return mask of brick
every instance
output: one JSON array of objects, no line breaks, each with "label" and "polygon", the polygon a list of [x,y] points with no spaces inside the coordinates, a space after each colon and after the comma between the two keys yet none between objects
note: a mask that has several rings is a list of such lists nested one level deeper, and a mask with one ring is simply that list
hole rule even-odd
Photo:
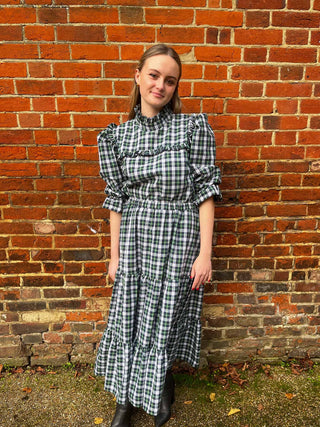
[{"label": "brick", "polygon": [[118,16],[118,12],[117,8],[105,6],[103,7],[84,7],[70,8],[69,13],[69,23],[88,23],[95,24],[114,23],[118,23],[119,19]]},{"label": "brick", "polygon": [[12,80],[3,80],[3,78],[0,82],[0,92],[3,94],[12,94],[14,93],[14,89]]},{"label": "brick", "polygon": [[227,105],[227,112],[230,113],[256,114],[262,114],[271,113],[273,110],[273,102],[265,100],[245,100],[229,99]]},{"label": "brick", "polygon": [[67,353],[63,355],[58,355],[46,356],[42,357],[37,355],[38,356],[32,356],[30,359],[30,365],[33,366],[37,365],[44,366],[60,366],[64,365],[69,362],[69,358]]},{"label": "brick", "polygon": [[[246,146],[267,145],[271,145],[272,142],[271,139],[272,136],[270,132],[242,132],[234,133],[230,132],[228,135],[228,144],[234,146]],[[259,165],[251,165],[254,166],[263,167],[262,163]]]},{"label": "brick", "polygon": [[316,62],[316,52],[314,49],[310,48],[299,49],[295,48],[296,49],[290,48],[286,48],[278,47],[280,48],[271,47],[270,49],[269,62],[277,62],[300,63],[312,63]]},{"label": "brick", "polygon": [[119,121],[119,119],[117,115],[105,114],[73,114],[74,126],[76,128],[105,128],[109,121],[110,122],[115,122]]},{"label": "brick", "polygon": [[276,80],[278,76],[278,67],[263,65],[265,66],[246,66],[240,65],[242,66],[236,66],[232,68],[232,76],[231,76],[233,80]]},{"label": "brick", "polygon": [[60,41],[87,42],[102,42],[106,41],[105,39],[104,26],[92,26],[86,25],[88,26],[57,26],[57,40]]},{"label": "brick", "polygon": [[282,67],[281,70],[281,80],[301,80],[303,77],[303,68],[301,67],[292,66],[288,66],[286,67]]},{"label": "brick", "polygon": [[77,298],[81,295],[78,288],[73,289],[71,288],[65,289],[63,288],[59,289],[55,288],[51,289],[45,289],[43,290],[43,294],[45,298]]},{"label": "brick", "polygon": [[125,6],[148,6],[155,5],[155,0],[109,0],[108,2],[109,4]]},{"label": "brick", "polygon": [[60,44],[60,45],[49,44],[45,44],[40,46],[40,55],[41,59],[45,59],[64,60],[69,60],[70,58],[70,52],[68,46]]},{"label": "brick", "polygon": [[80,189],[80,186],[79,179],[73,178],[67,178],[57,179],[53,180],[49,178],[43,178],[45,179],[38,180],[36,184],[36,187],[38,191],[69,191],[73,190],[76,191]]},{"label": "brick", "polygon": [[18,26],[1,26],[0,29],[0,40],[5,41],[21,41],[22,39],[22,27],[17,25]]},{"label": "brick", "polygon": [[265,48],[245,48],[244,51],[244,60],[247,62],[265,62],[266,60],[267,53],[267,49]]},{"label": "brick", "polygon": [[58,114],[44,114],[43,117],[43,122],[45,127],[54,128],[67,128],[71,126],[71,124],[70,115],[61,113],[60,114],[56,113]]},{"label": "brick", "polygon": [[256,0],[237,0],[237,6],[238,8],[251,9],[283,9],[285,6],[285,0],[260,0],[262,1]]},{"label": "brick", "polygon": [[270,22],[270,12],[264,11],[247,11],[246,14],[246,26],[249,27],[268,27]]},{"label": "brick", "polygon": [[252,284],[246,283],[218,283],[217,288],[217,292],[224,293],[250,293],[254,290]]},{"label": "brick", "polygon": [[25,344],[37,344],[42,342],[42,335],[40,334],[29,334],[25,335],[22,335],[22,342]]},{"label": "brick", "polygon": [[231,30],[229,29],[223,29],[219,31],[219,42],[222,44],[231,44]]},{"label": "brick", "polygon": [[310,8],[310,0],[289,0],[287,5],[288,9],[307,10]]},{"label": "brick", "polygon": [[205,7],[206,5],[206,1],[204,0],[158,0],[158,4],[162,6],[166,6],[189,7]]},{"label": "brick", "polygon": [[87,321],[98,321],[103,320],[102,315],[100,312],[67,312],[66,315],[66,319],[69,321],[82,321],[80,322]]},{"label": "brick", "polygon": [[52,77],[51,72],[51,68],[49,63],[40,63],[30,62],[29,61],[28,66],[30,77],[35,78],[39,78]]},{"label": "brick", "polygon": [[0,64],[0,77],[26,77],[27,75],[27,69],[26,64],[18,62],[12,62],[8,63],[4,62]]},{"label": "brick", "polygon": [[309,32],[306,30],[298,30],[294,29],[296,30],[287,30],[286,33],[286,43],[290,45],[307,45],[308,43],[308,38]]},{"label": "brick", "polygon": [[303,189],[298,189],[294,190],[288,189],[286,189],[282,191],[282,200],[285,201],[293,201],[298,200],[296,201],[305,200],[319,200],[320,194],[320,190],[316,189],[309,190]]},{"label": "brick", "polygon": [[14,302],[6,303],[7,310],[12,311],[24,311],[22,312],[31,311],[35,311],[42,310],[46,309],[46,303],[44,302],[38,301],[40,302]]},{"label": "brick", "polygon": [[239,87],[238,83],[230,83],[232,82],[224,83],[215,82],[210,84],[202,82],[194,82],[194,96],[215,97],[237,97],[238,95]]},{"label": "brick", "polygon": [[1,45],[0,46],[0,58],[7,59],[34,59],[38,58],[38,54],[37,47],[34,45],[26,45],[20,44],[22,45],[16,44],[17,45],[11,44],[3,44]]},{"label": "brick", "polygon": [[212,44],[216,44],[218,43],[218,39],[219,31],[217,28],[207,28],[206,41],[208,43]]},{"label": "brick", "polygon": [[111,46],[100,44],[82,44],[78,45],[71,45],[71,55],[72,59],[77,59],[75,60],[84,59],[88,59],[105,60],[103,61],[112,60],[117,60],[119,57],[119,52],[117,46]]},{"label": "brick", "polygon": [[152,28],[144,26],[108,26],[107,29],[108,40],[112,42],[120,42],[118,41],[125,42],[147,42],[152,43],[155,38],[155,30]]},{"label": "brick", "polygon": [[282,292],[288,292],[288,286],[286,283],[282,283],[270,282],[271,283],[266,282],[264,283],[258,283],[256,286],[256,291],[258,292],[265,293],[270,292],[272,293],[277,292],[275,293]]},{"label": "brick", "polygon": [[3,8],[2,6],[1,11],[0,24],[6,24],[11,23],[9,24],[22,23],[20,24],[31,23],[36,22],[36,9],[34,8],[18,7],[11,7]]},{"label": "brick", "polygon": [[50,23],[59,23],[57,24],[67,23],[67,8],[63,8],[59,7],[57,8],[51,7],[49,8],[43,7],[38,10],[38,19],[39,23],[47,24]]},{"label": "brick", "polygon": [[74,77],[77,78],[89,78],[100,77],[101,73],[101,65],[93,63],[88,64],[70,63],[55,63],[53,67],[53,73],[54,77],[59,78],[67,77],[68,78]]},{"label": "brick", "polygon": [[280,30],[251,29],[235,29],[235,43],[239,45],[282,45],[282,31]]},{"label": "brick", "polygon": [[319,28],[320,18],[319,14],[314,13],[310,12],[303,12],[299,10],[299,12],[289,12],[277,11],[273,12],[272,17],[272,26],[289,27],[313,28]]},{"label": "brick", "polygon": [[25,25],[25,39],[29,40],[38,41],[54,41],[54,26],[51,26],[47,24],[45,25]]},{"label": "brick", "polygon": [[147,24],[152,24],[161,25],[161,24],[168,25],[189,25],[193,23],[194,15],[193,10],[189,9],[181,9],[181,10],[173,8],[167,9],[169,8],[145,8],[145,19]]},{"label": "brick", "polygon": [[240,177],[239,180],[239,184],[241,188],[263,188],[268,187],[266,188],[276,187],[278,184],[278,176],[274,175],[274,176],[270,175],[268,176],[264,176],[262,180],[261,176],[256,177],[252,176],[248,176]]},{"label": "brick", "polygon": [[157,30],[157,39],[162,43],[204,43],[204,28],[198,28],[190,27],[186,28],[180,27],[163,27]]},{"label": "brick", "polygon": [[204,47],[195,47],[195,55],[198,61],[215,62],[236,62],[240,61],[241,49],[236,47],[209,46]]},{"label": "brick", "polygon": [[23,282],[24,286],[31,287],[62,287],[64,283],[63,278],[63,277],[42,276],[37,277],[37,276],[25,277],[23,278]]},{"label": "brick", "polygon": [[132,6],[123,6],[122,8],[121,6],[119,10],[120,14],[120,22],[124,24],[135,24],[135,25],[144,23],[143,22],[144,16],[144,11],[142,7]]},{"label": "brick", "polygon": [[243,338],[247,337],[247,329],[230,329],[226,330],[226,338]]},{"label": "brick", "polygon": [[28,80],[16,80],[17,89],[20,94],[31,95],[51,95],[62,94],[62,83],[58,81],[40,81],[28,79]]},{"label": "brick", "polygon": [[233,11],[234,12],[229,11],[207,10],[197,10],[196,15],[196,25],[206,25],[220,27],[218,26],[227,27],[238,27],[242,26],[243,22],[243,12]]},{"label": "brick", "polygon": [[205,295],[203,300],[205,304],[233,304],[233,296],[231,295]]}]

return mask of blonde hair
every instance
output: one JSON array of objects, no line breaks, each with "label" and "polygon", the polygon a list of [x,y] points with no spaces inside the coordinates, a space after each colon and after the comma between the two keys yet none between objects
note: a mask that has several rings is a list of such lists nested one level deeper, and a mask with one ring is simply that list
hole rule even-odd
[{"label": "blonde hair", "polygon": [[[174,92],[169,104],[174,114],[179,114],[181,111],[181,101],[178,92],[178,88],[179,82],[181,75],[182,70],[182,66],[180,58],[176,51],[172,48],[164,44],[158,44],[153,46],[146,50],[140,59],[137,68],[140,72],[141,71],[147,59],[154,56],[159,55],[167,55],[173,58],[176,62],[179,68],[179,73],[177,85]],[[130,110],[128,118],[130,120],[135,117],[135,108],[141,101],[141,97],[139,87],[134,79],[134,85],[131,93],[130,100]]]}]

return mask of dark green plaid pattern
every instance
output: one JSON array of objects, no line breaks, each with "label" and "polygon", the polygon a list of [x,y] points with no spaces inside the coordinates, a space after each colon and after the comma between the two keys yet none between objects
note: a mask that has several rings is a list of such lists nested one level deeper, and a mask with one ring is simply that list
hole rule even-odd
[{"label": "dark green plaid pattern", "polygon": [[215,165],[215,149],[214,136],[205,115],[175,115],[166,107],[155,117],[148,119],[137,112],[135,119],[118,126],[112,124],[98,136],[101,171],[101,175],[107,181],[105,207],[122,213],[120,233],[120,260],[112,294],[108,323],[99,347],[95,369],[96,375],[105,375],[105,389],[115,394],[118,403],[124,403],[127,397],[135,407],[141,407],[152,416],[158,413],[166,372],[176,358],[184,360],[194,367],[198,365],[199,359],[201,332],[200,318],[202,305],[203,288],[192,292],[190,274],[192,265],[199,252],[200,242],[198,205],[209,197],[219,198],[220,171]]}]

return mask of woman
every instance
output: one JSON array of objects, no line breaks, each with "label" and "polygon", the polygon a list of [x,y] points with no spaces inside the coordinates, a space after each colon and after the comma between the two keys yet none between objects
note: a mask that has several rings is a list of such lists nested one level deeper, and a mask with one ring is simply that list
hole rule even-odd
[{"label": "woman", "polygon": [[201,327],[200,320],[204,282],[211,280],[211,253],[214,216],[214,198],[219,198],[220,171],[214,164],[215,158],[214,135],[204,114],[188,116],[180,113],[181,109],[178,87],[181,74],[181,61],[174,49],[162,44],[151,47],[144,53],[136,70],[131,111],[127,122],[118,126],[111,124],[98,136],[101,175],[107,182],[106,192],[108,196],[103,205],[110,210],[111,256],[109,267],[109,276],[114,282],[108,324],[99,347],[95,370],[96,375],[105,375],[105,389],[116,395],[117,407],[111,427],[129,427],[133,407],[140,407],[153,416],[157,427],[166,423],[171,415],[171,406],[174,400],[174,382],[170,369],[175,359],[179,358],[196,367],[199,361]]}]

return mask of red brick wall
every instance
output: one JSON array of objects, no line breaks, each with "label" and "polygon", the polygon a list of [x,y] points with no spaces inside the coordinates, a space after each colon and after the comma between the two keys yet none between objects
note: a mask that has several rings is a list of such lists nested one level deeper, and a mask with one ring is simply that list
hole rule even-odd
[{"label": "red brick wall", "polygon": [[126,120],[127,99],[136,62],[145,48],[158,41],[175,46],[184,63],[181,90],[185,112],[207,112],[217,138],[217,157],[222,170],[224,202],[217,206],[213,281],[206,289],[203,317],[203,356],[216,361],[246,359],[252,356],[265,359],[304,356],[308,350],[312,357],[319,356],[318,331],[320,322],[319,305],[320,274],[319,269],[320,239],[319,227],[320,205],[320,100],[319,40],[320,0],[57,0],[53,6],[50,0],[3,0],[0,12],[0,106],[1,207],[0,240],[0,360],[16,364],[61,364],[69,361],[91,361],[105,323],[111,289],[106,278],[106,264],[109,254],[108,212],[102,209],[104,185],[98,174],[96,135],[107,123]]}]

